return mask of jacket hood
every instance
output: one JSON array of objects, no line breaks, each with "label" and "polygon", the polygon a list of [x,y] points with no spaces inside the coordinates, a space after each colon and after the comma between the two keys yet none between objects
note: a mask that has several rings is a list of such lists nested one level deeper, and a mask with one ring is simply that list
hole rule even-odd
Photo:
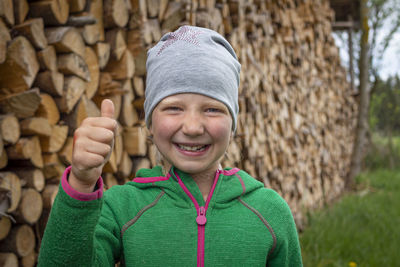
[{"label": "jacket hood", "polygon": [[[200,191],[197,185],[190,175],[174,167],[171,168],[167,175],[164,175],[160,166],[157,166],[151,169],[140,169],[136,174],[136,178],[128,184],[144,189],[159,188],[165,191],[172,198],[178,200],[182,204],[182,198],[187,205],[192,205],[192,202],[181,186],[178,181],[180,179],[200,205],[204,204],[204,200]],[[218,179],[210,201],[210,205],[217,205],[219,206],[230,205],[232,201],[243,195],[250,194],[255,190],[264,187],[263,184],[252,177],[244,171],[237,168],[226,168],[222,170],[217,170],[214,179]]]}]

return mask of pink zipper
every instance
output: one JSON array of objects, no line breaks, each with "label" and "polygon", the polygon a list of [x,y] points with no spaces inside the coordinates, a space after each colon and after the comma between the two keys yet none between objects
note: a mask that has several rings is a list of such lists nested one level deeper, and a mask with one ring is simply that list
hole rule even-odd
[{"label": "pink zipper", "polygon": [[204,267],[205,243],[205,225],[207,221],[206,217],[206,213],[208,208],[209,203],[211,199],[221,172],[221,170],[217,170],[212,187],[206,201],[205,206],[199,206],[197,201],[190,192],[175,171],[175,176],[177,177],[179,185],[181,186],[184,191],[193,202],[196,209],[198,215],[196,219],[196,223],[198,224],[198,238],[197,261],[197,267]]}]

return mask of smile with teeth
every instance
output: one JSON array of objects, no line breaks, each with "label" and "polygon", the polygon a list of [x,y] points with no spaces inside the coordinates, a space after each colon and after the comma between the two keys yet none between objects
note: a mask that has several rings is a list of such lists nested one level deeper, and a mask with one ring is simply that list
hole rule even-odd
[{"label": "smile with teeth", "polygon": [[204,145],[190,146],[178,144],[176,144],[179,148],[186,151],[197,152],[205,150],[209,145]]}]

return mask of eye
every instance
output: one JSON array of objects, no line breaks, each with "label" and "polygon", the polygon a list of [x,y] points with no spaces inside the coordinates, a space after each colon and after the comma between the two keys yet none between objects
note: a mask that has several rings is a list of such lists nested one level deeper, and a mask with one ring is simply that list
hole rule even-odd
[{"label": "eye", "polygon": [[180,111],[183,109],[177,106],[167,106],[163,108],[164,111],[175,112]]},{"label": "eye", "polygon": [[219,113],[224,112],[220,109],[216,108],[208,108],[207,107],[206,112],[215,113]]}]

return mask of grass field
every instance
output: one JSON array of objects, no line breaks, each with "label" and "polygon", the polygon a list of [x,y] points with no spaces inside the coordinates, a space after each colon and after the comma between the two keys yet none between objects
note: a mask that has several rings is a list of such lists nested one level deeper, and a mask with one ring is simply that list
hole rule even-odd
[{"label": "grass field", "polygon": [[315,213],[310,218],[310,223],[306,230],[300,235],[304,266],[308,267],[337,266],[378,266],[393,267],[400,266],[400,170],[380,169],[368,172],[358,177],[357,181],[359,189],[357,192],[346,195],[339,201],[330,207]]}]

